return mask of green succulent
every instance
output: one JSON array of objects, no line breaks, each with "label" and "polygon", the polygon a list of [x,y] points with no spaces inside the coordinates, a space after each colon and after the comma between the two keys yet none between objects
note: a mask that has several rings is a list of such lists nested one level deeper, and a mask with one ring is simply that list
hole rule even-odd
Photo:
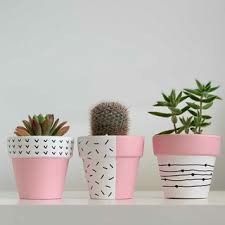
[{"label": "green succulent", "polygon": [[[158,134],[169,134],[174,133],[179,134],[183,132],[187,134],[191,131],[195,134],[200,134],[203,132],[203,128],[208,126],[211,124],[209,121],[212,117],[206,114],[205,115],[205,111],[213,105],[215,100],[222,99],[218,96],[211,94],[216,90],[220,87],[219,86],[213,87],[211,85],[211,81],[204,85],[196,79],[197,88],[193,89],[187,89],[187,88],[182,91],[177,95],[175,90],[172,90],[169,95],[162,93],[163,101],[159,101],[153,106],[158,107],[163,107],[168,109],[169,113],[158,112],[152,111],[154,112],[149,112],[150,114],[161,117],[170,118],[173,125],[173,129],[167,130]],[[181,108],[180,104],[185,101],[185,106]],[[185,117],[183,115],[185,113],[190,115]]]},{"label": "green succulent", "polygon": [[59,123],[59,119],[54,120],[54,115],[52,114],[48,114],[44,116],[41,114],[37,115],[32,116],[34,117],[28,116],[28,120],[23,120],[23,126],[17,126],[14,133],[18,136],[62,136],[66,133],[67,133],[70,127],[69,126],[65,126],[67,122],[63,122]]}]

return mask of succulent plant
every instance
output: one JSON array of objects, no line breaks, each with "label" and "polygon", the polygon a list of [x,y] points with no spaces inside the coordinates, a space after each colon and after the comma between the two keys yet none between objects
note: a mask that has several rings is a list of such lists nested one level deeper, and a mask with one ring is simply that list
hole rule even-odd
[{"label": "succulent plant", "polygon": [[[185,89],[176,95],[175,89],[171,91],[170,95],[165,95],[167,94],[162,93],[163,101],[159,101],[153,106],[158,107],[167,107],[170,113],[156,112],[149,112],[150,114],[161,117],[165,117],[169,118],[170,117],[173,124],[173,129],[167,130],[158,134],[167,134],[174,133],[178,134],[184,131],[187,135],[191,130],[195,134],[200,134],[203,132],[203,128],[208,126],[211,124],[209,121],[212,117],[206,114],[205,115],[205,111],[213,105],[214,101],[221,98],[216,95],[211,94],[220,87],[219,86],[213,87],[211,86],[211,82],[206,83],[208,84],[203,84],[197,80],[196,81],[197,87],[193,89]],[[185,100],[187,100],[184,107],[180,109],[178,106]],[[191,115],[187,117],[182,116],[186,112]],[[177,125],[180,123],[180,126]]]},{"label": "succulent plant", "polygon": [[41,114],[37,115],[32,116],[34,117],[28,116],[28,120],[23,120],[23,126],[17,126],[14,133],[18,136],[62,136],[68,131],[70,127],[69,126],[65,126],[67,122],[63,122],[59,123],[59,119],[55,119],[53,114],[48,114],[44,116]]},{"label": "succulent plant", "polygon": [[91,111],[91,129],[92,135],[127,135],[129,129],[129,125],[128,110],[126,107],[121,104],[117,102],[102,102],[94,107]]}]

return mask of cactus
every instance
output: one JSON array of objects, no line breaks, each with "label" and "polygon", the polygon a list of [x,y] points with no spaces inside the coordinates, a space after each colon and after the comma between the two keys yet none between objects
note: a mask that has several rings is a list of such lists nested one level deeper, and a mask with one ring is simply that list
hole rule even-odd
[{"label": "cactus", "polygon": [[59,119],[54,120],[54,115],[52,114],[47,114],[45,117],[41,114],[37,115],[32,116],[34,117],[28,116],[28,120],[24,120],[22,121],[24,126],[17,126],[14,133],[18,136],[62,136],[68,131],[70,127],[64,125],[68,122],[65,122],[59,123]]},{"label": "cactus", "polygon": [[102,102],[94,107],[91,111],[91,129],[92,135],[127,135],[129,127],[128,109],[124,106],[121,104],[117,102]]}]

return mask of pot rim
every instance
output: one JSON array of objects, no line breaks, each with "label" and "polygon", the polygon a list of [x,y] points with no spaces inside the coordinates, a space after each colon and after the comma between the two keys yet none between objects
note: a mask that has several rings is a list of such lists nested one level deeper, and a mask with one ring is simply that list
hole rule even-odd
[{"label": "pot rim", "polygon": [[37,136],[10,136],[6,139],[19,138],[17,139],[22,138],[66,138],[75,139],[73,137],[67,136],[39,136],[35,135]]},{"label": "pot rim", "polygon": [[198,137],[196,136],[201,137],[206,137],[217,138],[221,138],[221,136],[220,135],[206,134],[157,134],[153,136],[179,136],[194,137],[192,136]]},{"label": "pot rim", "polygon": [[139,138],[144,138],[144,136],[142,135],[87,135],[85,136],[80,136],[77,138],[82,138],[93,137],[97,137],[95,138],[100,137],[98,138],[105,137],[103,138],[110,137],[128,137],[132,138],[130,137],[136,138],[141,137]]},{"label": "pot rim", "polygon": [[165,134],[160,135],[154,135],[153,138],[153,146],[154,154],[157,155],[211,155],[215,156],[220,154],[221,136],[214,135],[196,134]]}]

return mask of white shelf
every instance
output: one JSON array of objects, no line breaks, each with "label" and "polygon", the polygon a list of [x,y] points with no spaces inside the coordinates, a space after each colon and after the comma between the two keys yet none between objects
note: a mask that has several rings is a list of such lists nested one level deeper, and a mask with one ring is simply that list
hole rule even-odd
[{"label": "white shelf", "polygon": [[8,192],[0,192],[0,217],[1,225],[42,225],[52,225],[50,224],[59,225],[75,224],[80,225],[86,224],[97,225],[103,224],[104,225],[145,225],[149,224],[156,225],[161,224],[177,225],[196,224],[200,225],[215,224],[225,224],[224,220],[225,208],[225,192],[210,192],[210,195],[208,199],[195,200],[163,199],[163,196],[161,192],[137,192],[134,199],[128,200],[90,200],[87,192],[66,192],[62,200],[35,201],[23,200],[19,200],[16,193]]}]

